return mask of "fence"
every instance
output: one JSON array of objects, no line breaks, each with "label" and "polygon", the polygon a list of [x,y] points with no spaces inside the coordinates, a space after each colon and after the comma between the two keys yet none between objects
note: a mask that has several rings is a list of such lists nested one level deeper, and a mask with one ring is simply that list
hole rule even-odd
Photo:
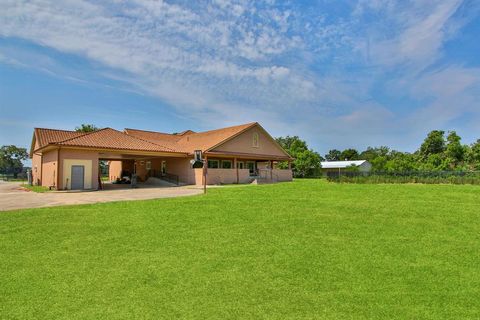
[{"label": "fence", "polygon": [[399,172],[371,172],[367,173],[361,172],[353,172],[346,171],[342,172],[327,172],[327,180],[332,182],[347,183],[413,183],[436,184],[469,184],[480,185],[480,171],[421,171]]},{"label": "fence", "polygon": [[23,181],[23,182],[27,181],[27,177],[26,174],[19,173],[16,177],[12,174],[0,174],[0,181]]}]

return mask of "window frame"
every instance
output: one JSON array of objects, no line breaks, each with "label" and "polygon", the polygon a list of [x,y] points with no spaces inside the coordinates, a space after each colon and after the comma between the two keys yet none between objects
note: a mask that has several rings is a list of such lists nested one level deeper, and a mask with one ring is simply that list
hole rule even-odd
[{"label": "window frame", "polygon": [[[220,167],[222,169],[231,169],[233,168],[233,164],[232,160],[221,160]],[[225,163],[229,163],[230,165],[230,167],[228,168],[226,168],[222,165]]]},{"label": "window frame", "polygon": [[[210,169],[218,169],[220,168],[220,164],[218,159],[208,159],[207,162],[207,168]],[[211,161],[212,163],[215,162],[217,163],[217,167],[211,167],[210,165]]]}]

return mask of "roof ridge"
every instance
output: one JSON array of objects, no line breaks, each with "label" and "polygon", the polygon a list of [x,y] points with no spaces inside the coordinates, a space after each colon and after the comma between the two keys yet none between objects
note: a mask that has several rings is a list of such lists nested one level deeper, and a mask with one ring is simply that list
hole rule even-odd
[{"label": "roof ridge", "polygon": [[175,152],[175,150],[166,146],[155,143],[136,137],[115,129],[113,128],[108,127],[86,133],[85,134],[67,139],[62,141],[56,142],[54,143],[62,144],[66,144],[64,143],[70,142],[76,139],[80,139],[93,134],[100,133],[98,132],[109,130],[120,134],[126,138],[131,139],[136,141],[140,141],[154,147],[160,147],[171,152]]},{"label": "roof ridge", "polygon": [[48,128],[38,127],[34,127],[34,130],[44,130],[57,131],[61,131],[73,133],[79,132],[74,130],[57,129]]},{"label": "roof ridge", "polygon": [[[109,129],[114,130],[119,132],[119,131],[109,127],[104,128],[100,129],[94,131],[86,132],[78,136],[70,138],[60,141],[54,142],[57,143],[62,143],[75,139],[86,136],[91,134],[96,133],[100,131],[105,131],[103,130]],[[74,131],[72,132],[77,132],[75,131]]]},{"label": "roof ridge", "polygon": [[254,125],[258,124],[258,122],[252,122],[248,123],[242,124],[230,126],[216,129],[199,132],[195,132],[192,134],[200,134],[212,132],[224,130],[230,129],[238,127],[247,126],[245,127],[250,127]]},{"label": "roof ridge", "polygon": [[174,136],[176,136],[175,134],[167,133],[156,131],[146,130],[130,128],[126,128],[123,130],[130,130],[146,132],[162,134]]},{"label": "roof ridge", "polygon": [[171,152],[175,152],[175,150],[169,147],[152,142],[138,137],[133,136],[123,132],[119,132],[123,134],[124,134],[129,137],[132,138],[148,143],[156,146],[160,146],[161,147],[173,151]]}]

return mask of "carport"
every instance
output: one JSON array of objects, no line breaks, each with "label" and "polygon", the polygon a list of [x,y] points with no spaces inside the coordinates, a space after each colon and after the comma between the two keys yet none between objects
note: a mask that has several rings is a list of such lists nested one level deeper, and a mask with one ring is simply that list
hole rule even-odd
[{"label": "carport", "polygon": [[[139,182],[144,182],[151,176],[157,175],[166,179],[171,176],[177,180],[177,184],[183,181],[188,182],[189,177],[187,172],[179,170],[188,160],[188,153],[175,152],[171,149],[130,136],[122,132],[109,128],[105,128],[88,134],[48,129],[36,129],[32,143],[32,170],[33,180],[35,184],[52,187],[58,190],[81,190],[86,189],[95,190],[101,188],[101,182],[99,166],[101,160],[106,160],[111,164],[109,175],[117,180],[126,170],[130,175],[135,173],[139,178]],[[162,163],[164,163],[165,170],[162,176]],[[175,165],[180,161],[183,165]]]}]

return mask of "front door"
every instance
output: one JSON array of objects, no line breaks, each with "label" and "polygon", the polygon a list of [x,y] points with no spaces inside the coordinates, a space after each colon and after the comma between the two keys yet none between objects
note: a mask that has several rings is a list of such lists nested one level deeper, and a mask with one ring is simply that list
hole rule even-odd
[{"label": "front door", "polygon": [[71,168],[71,189],[74,190],[80,190],[84,189],[84,166],[82,165],[73,165]]}]

